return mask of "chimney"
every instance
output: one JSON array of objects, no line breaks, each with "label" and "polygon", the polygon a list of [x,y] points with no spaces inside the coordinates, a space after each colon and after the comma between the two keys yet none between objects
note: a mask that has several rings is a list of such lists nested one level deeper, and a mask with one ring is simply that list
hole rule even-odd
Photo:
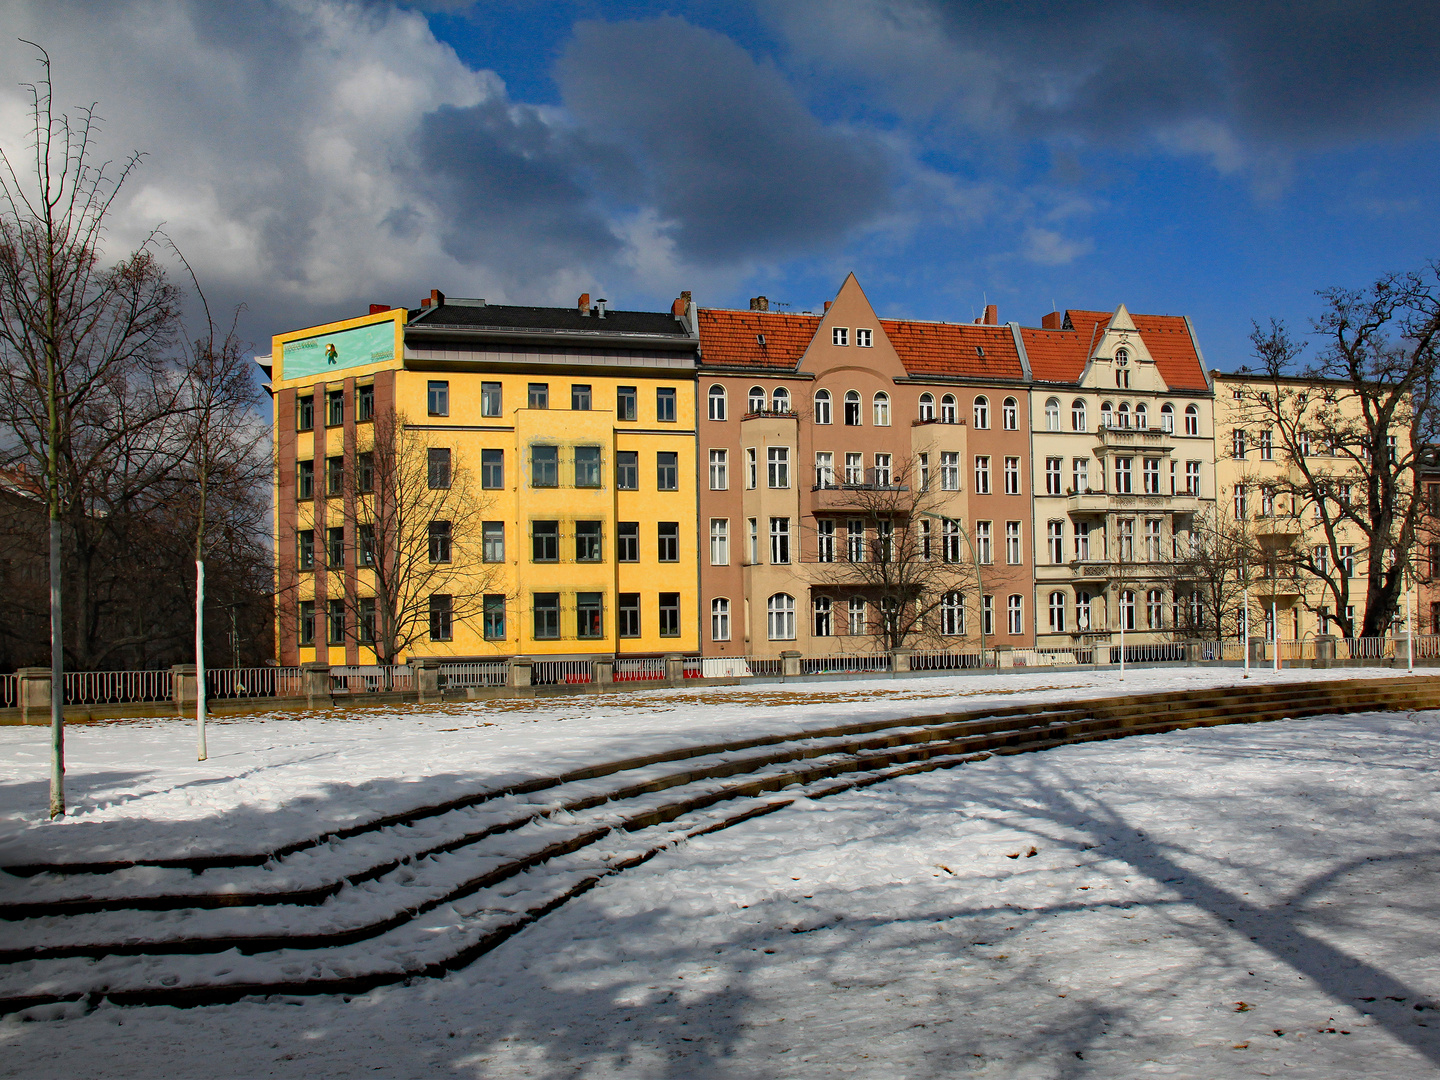
[{"label": "chimney", "polygon": [[392,309],[391,305],[371,303],[369,306],[369,314],[372,315],[388,311]]},{"label": "chimney", "polygon": [[1041,324],[1042,328],[1056,330],[1063,329],[1063,314],[1058,311],[1054,311],[1042,317]]},{"label": "chimney", "polygon": [[445,296],[437,289],[431,289],[430,302],[429,306],[438,307],[445,305]]},{"label": "chimney", "polygon": [[764,296],[760,296],[750,299],[750,310],[760,312],[768,312],[768,298]]},{"label": "chimney", "polygon": [[984,316],[983,321],[985,325],[998,325],[998,310],[997,305],[987,304],[984,309]]},{"label": "chimney", "polygon": [[681,296],[676,298],[672,303],[672,317],[679,319],[683,317],[688,308],[688,300],[689,294],[682,292]]},{"label": "chimney", "polygon": [[428,309],[431,305],[431,299],[428,297],[424,297],[420,302],[420,307],[423,309]]},{"label": "chimney", "polygon": [[603,319],[605,318],[607,299],[603,298],[600,298],[595,301],[595,308],[598,314],[598,318]]},{"label": "chimney", "polygon": [[824,303],[824,312],[828,312],[829,309],[833,302],[833,301],[827,299]]},{"label": "chimney", "polygon": [[588,292],[580,294],[577,301],[577,307],[579,314],[583,317],[589,317],[591,295]]}]

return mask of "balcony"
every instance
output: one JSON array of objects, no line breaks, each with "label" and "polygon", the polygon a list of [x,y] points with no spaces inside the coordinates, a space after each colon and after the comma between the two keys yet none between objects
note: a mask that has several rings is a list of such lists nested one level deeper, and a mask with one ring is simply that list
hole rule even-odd
[{"label": "balcony", "polygon": [[1257,541],[1262,547],[1270,549],[1281,549],[1291,547],[1303,531],[1299,518],[1292,515],[1270,518],[1261,518],[1254,521],[1254,534]]},{"label": "balcony", "polygon": [[1112,561],[1104,558],[1075,559],[1069,564],[1074,578],[1078,580],[1106,580],[1112,576]]},{"label": "balcony", "polygon": [[893,506],[898,511],[909,504],[900,495],[909,491],[909,487],[896,485],[858,484],[837,484],[812,487],[812,508],[817,511],[875,508],[885,506]]},{"label": "balcony", "polygon": [[1200,509],[1198,496],[1186,494],[1166,495],[1124,494],[1091,490],[1084,493],[1072,493],[1068,496],[1067,509],[1070,515],[1090,515],[1125,512],[1132,513],[1155,513],[1194,514]]},{"label": "balcony", "polygon": [[1097,431],[1100,443],[1100,454],[1107,452],[1122,452],[1168,454],[1174,447],[1174,433],[1158,429],[1109,426],[1101,426]]}]

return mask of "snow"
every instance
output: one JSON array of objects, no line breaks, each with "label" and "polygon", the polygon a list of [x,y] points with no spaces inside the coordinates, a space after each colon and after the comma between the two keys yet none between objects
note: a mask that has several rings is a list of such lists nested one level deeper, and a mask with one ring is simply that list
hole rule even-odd
[{"label": "snow", "polygon": [[[0,1076],[108,1076],[834,1077],[1425,1076],[1440,1073],[1435,875],[1440,869],[1439,713],[1346,716],[1185,731],[992,759],[810,801],[675,846],[568,903],[457,974],[356,996],[254,1001],[198,1009],[68,1008],[53,1022],[0,1021]],[[0,729],[4,861],[259,849],[331,826],[575,766],[678,746],[869,718],[929,715],[993,702],[1068,701],[1120,691],[1113,673],[1062,672],[628,694],[369,711],[317,718],[270,716],[214,724],[210,762],[194,763],[190,729],[168,721],[73,727],[68,733],[74,815],[54,825],[38,819],[45,773],[43,729]],[[1129,672],[1124,692],[1211,685],[1236,679],[1235,670],[1166,669]],[[1255,672],[1257,682],[1393,672]],[[234,968],[249,960],[224,953],[185,961]],[[578,815],[536,826],[564,832],[590,820]],[[13,902],[31,883],[7,880],[0,899]],[[443,936],[447,923],[438,909],[429,934]],[[599,858],[574,854],[576,875]],[[517,904],[535,883],[514,879]],[[138,959],[109,957],[118,975]]]}]

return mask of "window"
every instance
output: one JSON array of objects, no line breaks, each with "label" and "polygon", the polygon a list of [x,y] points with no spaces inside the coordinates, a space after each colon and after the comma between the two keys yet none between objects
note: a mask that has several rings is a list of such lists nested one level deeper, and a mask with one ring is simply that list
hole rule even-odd
[{"label": "window", "polygon": [[747,397],[747,411],[751,414],[763,413],[766,409],[766,393],[763,387],[756,385],[749,389]]},{"label": "window", "polygon": [[1272,429],[1265,429],[1259,432],[1258,442],[1259,454],[1261,460],[1273,460]]},{"label": "window", "polygon": [[1237,520],[1243,520],[1246,516],[1247,504],[1246,489],[1245,485],[1241,484],[1235,484],[1233,491],[1233,505],[1234,515]]},{"label": "window", "polygon": [[724,421],[727,417],[727,395],[724,387],[719,384],[712,384],[707,393],[708,408],[708,418],[712,421]]},{"label": "window", "polygon": [[499,417],[503,416],[502,401],[502,390],[500,382],[481,382],[481,417]]},{"label": "window", "polygon": [[753,491],[758,485],[758,464],[757,449],[748,447],[745,452],[746,456],[746,488]]},{"label": "window", "polygon": [[979,396],[974,399],[973,406],[974,428],[983,430],[989,428],[989,412],[988,399],[983,396]]},{"label": "window", "polygon": [[1125,630],[1133,631],[1136,627],[1135,596],[1134,591],[1126,590],[1120,593],[1119,612],[1121,627]]},{"label": "window", "polygon": [[345,641],[345,603],[343,599],[332,599],[327,602],[327,644],[334,645],[343,645]]},{"label": "window", "polygon": [[679,562],[679,555],[678,545],[679,527],[678,522],[659,522],[657,527],[658,545],[658,560],[662,562]]},{"label": "window", "polygon": [[326,496],[340,496],[343,490],[344,462],[343,457],[336,457],[326,458]]},{"label": "window", "polygon": [[485,563],[500,563],[505,561],[505,527],[503,521],[483,521],[482,526],[482,558]]},{"label": "window", "polygon": [[438,381],[432,380],[427,382],[427,411],[430,416],[449,416],[449,381]]},{"label": "window", "polygon": [[434,490],[448,489],[452,482],[452,464],[450,448],[430,447],[427,451],[427,482],[429,489]]},{"label": "window", "polygon": [[1440,576],[1440,543],[1430,542],[1427,546],[1428,576],[1432,578]]},{"label": "window", "polygon": [[1239,459],[1244,457],[1246,452],[1246,434],[1244,430],[1236,428],[1232,432],[1232,446],[1231,453],[1233,458]]},{"label": "window", "polygon": [[1186,406],[1184,415],[1185,417],[1185,434],[1189,436],[1199,435],[1199,426],[1198,407],[1193,404]]},{"label": "window", "polygon": [[533,446],[531,450],[532,458],[532,488],[554,488],[558,486],[558,446]]},{"label": "window", "polygon": [[965,632],[965,612],[963,598],[963,594],[955,591],[942,594],[940,610],[940,634],[947,636],[962,636]]},{"label": "window", "polygon": [[1121,494],[1128,494],[1132,492],[1132,473],[1133,459],[1129,457],[1116,457],[1115,462],[1115,492]]},{"label": "window", "polygon": [[1300,432],[1297,436],[1297,446],[1298,452],[1301,457],[1307,457],[1312,455],[1311,434],[1308,432]]},{"label": "window", "polygon": [[368,422],[373,420],[375,408],[375,392],[373,383],[357,387],[356,392],[356,422]]},{"label": "window", "polygon": [[828,637],[832,635],[832,599],[824,596],[817,596],[812,601],[813,627],[813,635],[817,637]]},{"label": "window", "polygon": [[710,563],[714,566],[729,565],[729,540],[728,519],[722,518],[711,518],[710,523],[709,537],[710,541]]},{"label": "window", "polygon": [[1147,628],[1153,630],[1163,629],[1163,595],[1161,590],[1157,589],[1147,590]]},{"label": "window", "polygon": [[1147,406],[1143,403],[1138,403],[1135,408],[1135,428],[1142,430],[1148,430],[1148,411]]},{"label": "window", "polygon": [[929,561],[932,556],[931,532],[932,528],[930,520],[922,518],[919,522],[919,556],[922,561]]},{"label": "window", "polygon": [[1089,490],[1088,473],[1089,458],[1074,458],[1072,462],[1072,483],[1076,494],[1083,494]]},{"label": "window", "polygon": [[1326,575],[1329,573],[1329,548],[1325,545],[1318,545],[1313,547],[1312,552],[1312,556],[1315,567],[1319,574]]},{"label": "window", "polygon": [[[616,408],[617,420],[624,421],[633,421],[637,419],[637,386],[618,386],[617,391],[617,403]],[[723,409],[723,389],[722,391],[722,414],[719,418],[724,420]]]},{"label": "window", "polygon": [[1338,567],[1343,570],[1343,576],[1349,578],[1355,576],[1355,559],[1354,555],[1355,549],[1353,545],[1343,545],[1338,548],[1340,562]]},{"label": "window", "polygon": [[639,637],[641,633],[640,595],[636,593],[621,593],[618,597],[618,633],[621,638]]},{"label": "window", "polygon": [[313,389],[312,391],[297,393],[295,401],[297,431],[309,431],[314,429],[314,404]]},{"label": "window", "polygon": [[711,449],[709,453],[709,485],[711,490],[728,490],[728,451],[723,449]]},{"label": "window", "polygon": [[592,400],[592,388],[590,384],[571,384],[571,410],[576,411],[590,411]]},{"label": "window", "polygon": [[770,522],[770,562],[777,565],[790,564],[790,519],[786,517],[771,517]]},{"label": "window", "polygon": [[1065,593],[1058,591],[1052,591],[1049,596],[1049,628],[1051,632],[1064,632],[1066,628],[1066,604]]},{"label": "window", "polygon": [[890,401],[887,393],[879,392],[874,395],[873,402],[873,424],[878,427],[890,426]]},{"label": "window", "polygon": [[1157,562],[1161,560],[1161,520],[1152,518],[1146,520],[1146,561]]},{"label": "window", "polygon": [[790,395],[788,390],[784,387],[777,387],[772,394],[771,412],[788,414],[791,411],[790,406]]},{"label": "window", "polygon": [[934,396],[928,392],[920,396],[918,413],[919,418],[922,422],[935,420],[935,403]]},{"label": "window", "polygon": [[1050,563],[1054,565],[1060,565],[1064,563],[1064,529],[1063,522],[1058,520],[1052,520],[1047,523],[1047,547]]},{"label": "window", "polygon": [[1129,408],[1128,403],[1121,402],[1116,411],[1116,425],[1122,429],[1127,429],[1131,427]]},{"label": "window", "polygon": [[865,561],[865,538],[866,534],[865,523],[863,519],[847,519],[847,560],[856,563]]},{"label": "window", "polygon": [[1002,430],[1018,430],[1018,407],[1016,399],[1012,397],[1005,399],[1002,405]]},{"label": "window", "polygon": [[981,629],[983,634],[989,636],[994,634],[994,599],[992,595],[986,594],[981,597]]},{"label": "window", "polygon": [[893,553],[894,527],[893,521],[881,520],[877,522],[875,545],[875,560],[880,563],[887,563],[891,561]]},{"label": "window", "polygon": [[582,639],[591,639],[603,637],[603,594],[599,592],[577,592],[576,597],[576,637]]},{"label": "window", "polygon": [[1058,399],[1052,397],[1045,402],[1045,422],[1047,431],[1060,431],[1060,404]]},{"label": "window", "polygon": [[432,594],[429,599],[430,640],[434,642],[451,641],[453,634],[453,610],[452,597],[447,594]]},{"label": "window", "polygon": [[617,522],[617,562],[623,562],[634,563],[639,561],[639,522]]},{"label": "window", "polygon": [[892,476],[892,455],[888,453],[877,453],[875,456],[874,483],[876,487],[887,488],[891,486]]},{"label": "window", "polygon": [[1161,409],[1161,430],[1166,433],[1173,433],[1175,429],[1174,418],[1174,409],[1171,404],[1165,403]]},{"label": "window", "polygon": [[845,456],[845,485],[861,485],[864,481],[863,455],[859,453],[853,453],[847,452]]},{"label": "window", "polygon": [[541,410],[548,409],[548,383],[543,383],[528,383],[527,400],[528,408]]},{"label": "window", "polygon": [[872,347],[873,334],[871,329],[867,328],[857,328],[855,332],[856,346],[864,348]]},{"label": "window", "polygon": [[357,528],[356,544],[357,548],[357,563],[361,566],[374,566],[376,555],[374,526],[370,524],[359,524]]},{"label": "window", "polygon": [[976,456],[974,465],[975,477],[975,493],[980,494],[990,494],[990,456],[985,456]]},{"label": "window", "polygon": [[678,637],[680,633],[680,594],[676,592],[661,592],[659,596],[659,637]]},{"label": "window", "polygon": [[678,491],[678,452],[671,452],[657,452],[657,491]]},{"label": "window", "polygon": [[314,645],[315,615],[315,600],[303,600],[298,604],[298,637],[300,646]]},{"label": "window", "polygon": [[943,491],[958,491],[960,487],[959,453],[941,451],[940,458],[941,487]]},{"label": "window", "polygon": [[482,489],[489,490],[504,489],[504,451],[499,449],[481,449],[481,483]]},{"label": "window", "polygon": [[946,518],[942,520],[942,560],[947,563],[959,563],[962,559],[962,536],[958,520]]},{"label": "window", "polygon": [[956,424],[958,420],[957,402],[954,396],[946,393],[941,399],[940,412],[940,419],[942,423],[951,424]]},{"label": "window", "polygon": [[331,390],[326,393],[326,426],[342,426],[344,422],[344,390]]},{"label": "window", "polygon": [[847,620],[847,629],[850,636],[863,636],[866,632],[866,603],[862,597],[853,597],[848,601]]},{"label": "window", "polygon": [[560,598],[558,593],[534,593],[533,598],[533,638],[538,639],[558,639],[560,635]]},{"label": "window", "polygon": [[1259,516],[1264,517],[1273,517],[1275,508],[1274,491],[1270,485],[1261,485],[1260,490],[1260,505]]},{"label": "window", "polygon": [[451,523],[447,521],[431,521],[428,526],[429,562],[434,563],[447,563],[451,561]]},{"label": "window", "polygon": [[844,400],[844,423],[848,426],[861,426],[861,399],[858,391],[847,391]]},{"label": "window", "polygon": [[326,530],[327,547],[326,556],[328,569],[343,569],[345,548],[343,527],[331,527]]},{"label": "window", "polygon": [[1006,494],[1020,494],[1020,458],[1007,455],[1004,462],[1004,482]]},{"label": "window", "polygon": [[356,455],[356,488],[358,493],[363,494],[374,492],[374,456],[372,452],[361,452]]},{"label": "window", "polygon": [[1090,541],[1089,541],[1091,525],[1087,522],[1080,521],[1074,524],[1074,543],[1075,557],[1077,561],[1088,561],[1090,557]]},{"label": "window", "polygon": [[297,500],[309,500],[314,498],[314,461],[298,461],[297,466]]},{"label": "window", "polygon": [[638,451],[616,451],[616,484],[617,490],[638,490]]},{"label": "window", "polygon": [[376,639],[376,602],[374,597],[357,599],[357,617],[356,622],[357,642],[361,644],[373,644]]},{"label": "window", "polygon": [[1018,565],[1022,563],[1021,540],[1021,526],[1019,521],[1008,521],[1006,525],[1006,562],[1010,565]]},{"label": "window", "polygon": [[790,486],[789,477],[789,447],[769,447],[767,451],[767,484],[770,489],[785,489]]},{"label": "window", "polygon": [[848,346],[848,328],[842,327],[834,327],[832,330],[832,344],[836,346]]},{"label": "window", "polygon": [[501,594],[485,594],[482,603],[482,619],[483,635],[486,640],[501,641],[506,640],[506,619],[505,596]]},{"label": "window", "polygon": [[1160,458],[1143,458],[1142,463],[1142,477],[1144,494],[1155,495],[1161,494],[1160,485]]},{"label": "window", "polygon": [[1118,544],[1119,550],[1118,555],[1120,560],[1126,562],[1133,562],[1135,558],[1134,539],[1134,519],[1127,518],[1118,520]]},{"label": "window", "polygon": [[1063,459],[1059,457],[1046,457],[1045,462],[1045,482],[1047,495],[1056,495],[1061,494],[1062,479],[1061,475]]},{"label": "window", "polygon": [[577,446],[574,451],[575,487],[580,488],[598,488],[602,487],[601,474],[601,448],[597,446]]},{"label": "window", "polygon": [[759,563],[758,530],[757,519],[751,517],[748,521],[748,565],[753,565]]},{"label": "window", "polygon": [[315,563],[315,534],[313,529],[297,530],[297,565],[299,570],[313,570]]},{"label": "window", "polygon": [[1186,469],[1185,494],[1198,496],[1200,493],[1200,469],[1201,463],[1197,461],[1186,461]]},{"label": "window", "polygon": [[730,637],[730,601],[726,598],[714,598],[711,605],[711,636],[713,641],[728,641]]},{"label": "window", "polygon": [[676,388],[657,388],[657,422],[676,422]]},{"label": "window", "polygon": [[988,566],[993,563],[992,546],[992,523],[988,521],[976,521],[974,525],[976,554],[980,563]]},{"label": "window", "polygon": [[533,521],[531,526],[532,538],[532,562],[557,562],[559,558],[559,522],[552,520]]},{"label": "window", "polygon": [[603,562],[602,529],[602,522],[598,520],[577,520],[575,524],[575,557],[577,562]]},{"label": "window", "polygon": [[1100,424],[1102,429],[1111,429],[1114,425],[1114,417],[1111,403],[1107,401],[1101,403],[1100,416]]},{"label": "window", "polygon": [[928,452],[923,452],[917,455],[917,469],[919,489],[923,491],[928,491],[930,487],[930,458]]},{"label": "window", "polygon": [[828,425],[832,423],[831,408],[832,404],[830,391],[821,389],[814,395],[814,423],[818,425]]},{"label": "window", "polygon": [[829,488],[835,485],[834,458],[833,452],[817,452],[815,460],[815,487],[820,488]]},{"label": "window", "polygon": [[818,520],[816,524],[817,544],[816,562],[829,563],[834,561],[835,522],[831,520]]}]

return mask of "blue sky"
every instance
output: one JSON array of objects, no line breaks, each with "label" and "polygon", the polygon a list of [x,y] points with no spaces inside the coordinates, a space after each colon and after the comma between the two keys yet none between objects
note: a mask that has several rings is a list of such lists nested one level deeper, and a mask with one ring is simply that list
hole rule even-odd
[{"label": "blue sky", "polygon": [[[623,307],[663,307],[683,288],[703,304],[741,306],[758,293],[800,309],[817,308],[853,268],[881,314],[965,321],[995,302],[1003,318],[1034,325],[1054,305],[1191,315],[1211,366],[1230,370],[1247,360],[1249,322],[1280,315],[1303,329],[1324,286],[1365,287],[1376,275],[1440,259],[1440,62],[1440,8],[1396,2],[1317,2],[1300,9],[1278,0],[944,2],[940,0],[791,0],[787,2],[390,4],[379,0],[240,0],[228,5],[128,0],[103,7],[3,0],[6,23],[51,49],[60,101],[99,101],[109,153],[148,152],[119,207],[113,243],[130,243],[159,221],[186,251],[216,301],[246,305],[241,326],[263,351],[268,334],[362,311],[370,301],[413,304],[431,288],[514,303],[568,303],[585,290]],[[19,138],[14,85],[30,68],[27,47],[4,43],[0,61],[0,142]]]}]

